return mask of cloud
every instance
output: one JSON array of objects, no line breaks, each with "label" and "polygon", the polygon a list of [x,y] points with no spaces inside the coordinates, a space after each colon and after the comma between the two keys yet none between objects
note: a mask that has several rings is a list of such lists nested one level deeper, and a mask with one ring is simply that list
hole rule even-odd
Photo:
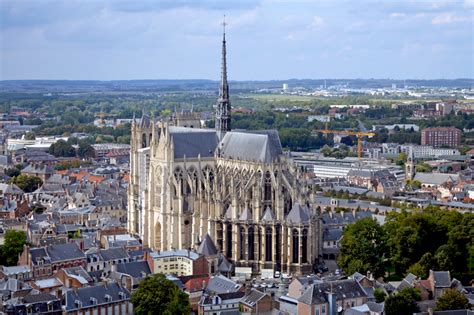
[{"label": "cloud", "polygon": [[390,18],[396,19],[398,18],[402,18],[406,17],[406,14],[405,13],[395,12],[396,13],[391,13],[390,16]]},{"label": "cloud", "polygon": [[315,29],[320,29],[325,23],[323,18],[319,16],[314,16],[311,23],[310,28]]},{"label": "cloud", "polygon": [[451,13],[445,13],[436,16],[432,19],[431,23],[434,25],[450,24],[455,23],[470,21],[472,22],[472,16],[471,18],[464,16],[458,15]]}]

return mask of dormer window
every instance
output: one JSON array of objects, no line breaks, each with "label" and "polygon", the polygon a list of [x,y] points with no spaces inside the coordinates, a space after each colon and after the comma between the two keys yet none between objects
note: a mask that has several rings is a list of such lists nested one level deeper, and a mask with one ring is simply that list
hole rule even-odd
[{"label": "dormer window", "polygon": [[121,300],[125,299],[125,295],[124,292],[119,292],[118,294],[120,299],[123,299]]},{"label": "dormer window", "polygon": [[110,295],[106,294],[105,297],[106,302],[111,302],[112,301],[112,297]]},{"label": "dormer window", "polygon": [[93,297],[91,297],[90,300],[90,304],[92,305],[96,305],[97,303],[97,299]]},{"label": "dormer window", "polygon": [[76,308],[82,308],[82,302],[79,300],[75,300],[74,305],[75,303]]}]

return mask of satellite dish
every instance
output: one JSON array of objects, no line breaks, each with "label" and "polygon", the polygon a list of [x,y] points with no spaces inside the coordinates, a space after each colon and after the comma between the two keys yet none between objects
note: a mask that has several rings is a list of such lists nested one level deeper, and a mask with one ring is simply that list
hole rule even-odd
[{"label": "satellite dish", "polygon": [[338,306],[337,311],[338,313],[342,312],[343,308],[342,310],[342,306]]}]

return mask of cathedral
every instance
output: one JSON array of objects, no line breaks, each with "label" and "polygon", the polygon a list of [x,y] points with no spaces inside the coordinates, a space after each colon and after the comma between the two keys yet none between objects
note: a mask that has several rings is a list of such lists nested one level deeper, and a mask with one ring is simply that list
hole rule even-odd
[{"label": "cathedral", "polygon": [[251,131],[231,130],[231,107],[227,77],[225,31],[222,46],[221,80],[215,114],[215,129],[202,128],[199,116],[191,112],[175,113],[172,119],[156,119],[145,114],[132,123],[128,224],[129,232],[139,236],[145,245],[158,251],[176,249],[195,249],[208,234],[213,241],[220,253],[239,267],[251,267],[255,274],[262,269],[271,269],[294,274],[307,274],[313,272],[313,265],[321,255],[321,231],[320,214],[312,205],[314,199],[302,170],[295,166],[283,151],[277,130]]}]

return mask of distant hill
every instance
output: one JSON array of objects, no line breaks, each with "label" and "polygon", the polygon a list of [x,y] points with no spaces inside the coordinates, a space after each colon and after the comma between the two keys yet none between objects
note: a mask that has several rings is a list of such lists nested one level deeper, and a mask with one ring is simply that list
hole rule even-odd
[{"label": "distant hill", "polygon": [[[219,81],[200,79],[189,79],[187,80],[114,80],[110,81],[88,80],[10,80],[0,81],[0,92],[55,93],[125,92],[149,92],[207,90],[215,91],[218,87]],[[470,88],[474,86],[474,79],[460,79],[448,80],[444,79],[422,80],[414,80],[410,79],[404,80],[378,79],[289,79],[287,80],[253,81],[230,81],[233,90],[249,90],[269,88],[281,88],[283,83],[287,83],[290,87],[296,87],[313,88],[323,86],[345,86],[349,88],[390,88],[394,83],[399,87],[406,85],[412,87],[431,87],[435,88],[439,87],[456,88]]]}]

